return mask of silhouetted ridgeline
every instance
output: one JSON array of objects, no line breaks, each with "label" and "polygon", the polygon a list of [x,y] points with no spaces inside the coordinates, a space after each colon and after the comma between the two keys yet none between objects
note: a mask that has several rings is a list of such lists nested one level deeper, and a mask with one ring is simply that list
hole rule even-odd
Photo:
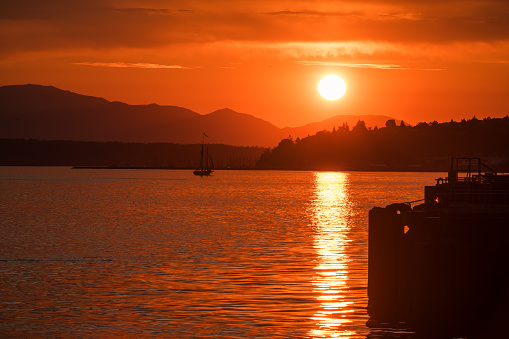
[{"label": "silhouetted ridgeline", "polygon": [[278,146],[265,152],[257,163],[257,168],[266,169],[343,170],[430,171],[441,171],[449,166],[451,157],[480,157],[488,164],[493,164],[497,170],[509,172],[509,116],[504,118],[495,118],[463,120],[459,122],[437,123],[420,123],[414,126],[397,125],[394,120],[388,120],[384,128],[367,129],[361,120],[352,130],[346,125],[332,131],[324,131],[302,139],[283,139]]},{"label": "silhouetted ridgeline", "polygon": [[[165,143],[131,143],[109,142],[59,141],[45,141],[21,139],[0,139],[0,165],[6,166],[103,166],[136,167],[192,168],[196,167],[199,163],[201,145],[188,145]],[[217,144],[206,145],[213,159],[215,168],[234,168],[239,169],[254,168],[256,162],[265,149],[258,147],[239,147]]]},{"label": "silhouetted ridgeline", "polygon": [[210,136],[208,143],[242,146],[274,147],[282,138],[289,135],[304,137],[315,133],[325,128],[346,122],[353,124],[360,119],[365,121],[368,126],[381,126],[391,117],[376,115],[339,115],[320,122],[311,123],[303,126],[280,128],[268,122],[245,113],[239,113],[227,108],[202,115],[186,108],[175,106],[160,106],[156,104],[144,105],[130,105],[119,102],[111,102],[103,98],[82,95],[50,86],[26,85],[0,86],[0,138],[48,140],[73,140],[106,142],[110,141],[127,142],[191,144],[200,142],[204,131]]}]

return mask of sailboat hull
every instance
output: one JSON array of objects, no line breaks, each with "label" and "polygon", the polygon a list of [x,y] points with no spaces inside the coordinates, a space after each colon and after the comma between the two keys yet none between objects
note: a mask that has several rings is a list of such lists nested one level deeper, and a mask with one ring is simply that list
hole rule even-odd
[{"label": "sailboat hull", "polygon": [[196,170],[192,173],[195,175],[200,176],[209,176],[213,171],[209,169],[204,169],[200,170]]}]

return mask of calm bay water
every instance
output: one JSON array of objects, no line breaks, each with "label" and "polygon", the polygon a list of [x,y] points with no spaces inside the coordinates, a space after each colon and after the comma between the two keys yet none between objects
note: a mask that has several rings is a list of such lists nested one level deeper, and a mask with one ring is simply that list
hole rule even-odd
[{"label": "calm bay water", "polygon": [[67,168],[0,167],[0,338],[265,338],[379,338],[382,333],[366,327],[368,210],[372,207],[424,198],[424,185],[432,185],[439,173],[304,172],[294,171],[215,171],[211,177],[194,177],[191,171],[155,170],[74,170]]}]

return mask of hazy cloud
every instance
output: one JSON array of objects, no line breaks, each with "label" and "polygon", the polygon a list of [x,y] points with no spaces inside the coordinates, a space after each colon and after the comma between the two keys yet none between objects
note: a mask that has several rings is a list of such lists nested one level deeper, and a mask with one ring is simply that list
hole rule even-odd
[{"label": "hazy cloud", "polygon": [[[64,54],[66,50],[84,49],[108,51],[121,48],[151,51],[187,44],[201,44],[237,42],[245,46],[260,45],[285,46],[289,58],[304,59],[350,55],[379,56],[383,51],[388,59],[404,54],[427,54],[414,48],[418,45],[428,45],[436,56],[439,49],[447,56],[452,44],[471,45],[487,44],[490,48],[476,52],[484,60],[490,59],[490,53],[497,52],[497,58],[502,60],[509,58],[506,50],[493,51],[495,45],[509,41],[509,1],[416,1],[390,0],[386,1],[370,0],[333,2],[327,1],[271,1],[263,0],[252,2],[217,0],[162,1],[120,0],[19,0],[0,2],[0,55],[6,56],[37,51],[54,50]],[[310,42],[306,48],[291,46],[294,41]],[[197,53],[204,50],[196,47]]]},{"label": "hazy cloud", "polygon": [[435,71],[440,71],[445,69],[435,68],[416,68],[404,67],[398,64],[385,64],[363,63],[350,63],[340,62],[318,61],[298,61],[298,63],[308,66],[319,66],[338,67],[361,68],[373,69],[390,70],[412,70]]},{"label": "hazy cloud", "polygon": [[340,67],[363,68],[379,69],[394,70],[404,70],[409,68],[407,68],[397,64],[381,64],[361,63],[363,64],[357,63],[346,63],[336,62],[314,61],[298,61],[300,64],[308,66],[319,66]]},{"label": "hazy cloud", "polygon": [[262,13],[262,14],[274,16],[305,16],[328,17],[355,17],[362,16],[362,13],[358,11],[354,12],[335,12],[337,11],[329,12],[312,10],[302,11],[295,11],[283,10],[285,11],[270,12]]},{"label": "hazy cloud", "polygon": [[100,62],[78,62],[72,63],[77,65],[94,66],[104,67],[121,68],[136,68],[159,69],[191,69],[191,68],[179,65],[165,65],[149,63],[137,63],[115,62],[110,63]]}]

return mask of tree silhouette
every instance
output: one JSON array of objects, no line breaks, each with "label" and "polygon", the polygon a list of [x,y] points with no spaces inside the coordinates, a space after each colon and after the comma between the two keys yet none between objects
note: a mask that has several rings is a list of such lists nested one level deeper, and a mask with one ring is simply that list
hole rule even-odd
[{"label": "tree silhouette", "polygon": [[396,121],[394,119],[390,119],[386,121],[385,126],[388,128],[395,128],[396,126]]},{"label": "tree silhouette", "polygon": [[257,163],[257,168],[265,168],[323,170],[400,170],[404,171],[425,170],[441,171],[447,168],[451,157],[481,157],[486,163],[495,162],[499,171],[509,171],[509,149],[506,145],[509,138],[509,117],[481,120],[475,118],[456,122],[439,123],[435,121],[430,123],[422,122],[413,127],[401,123],[398,127],[393,119],[388,120],[385,127],[368,130],[363,121],[358,121],[351,132],[345,125],[334,132],[322,131],[302,139],[296,144],[290,140],[281,142],[277,147],[264,153]]},{"label": "tree silhouette", "polygon": [[[6,165],[35,166],[39,165],[52,166],[96,166],[174,168],[195,168],[199,162],[201,145],[188,145],[165,143],[131,143],[109,142],[58,141],[46,141],[19,139],[0,139],[0,165]],[[208,147],[216,168],[254,168],[257,161],[261,155],[266,149],[258,147],[237,147],[225,145],[212,144]]]},{"label": "tree silhouette", "polygon": [[361,120],[360,119],[354,127],[353,126],[352,132],[366,132],[367,130],[367,128],[365,122]]}]

